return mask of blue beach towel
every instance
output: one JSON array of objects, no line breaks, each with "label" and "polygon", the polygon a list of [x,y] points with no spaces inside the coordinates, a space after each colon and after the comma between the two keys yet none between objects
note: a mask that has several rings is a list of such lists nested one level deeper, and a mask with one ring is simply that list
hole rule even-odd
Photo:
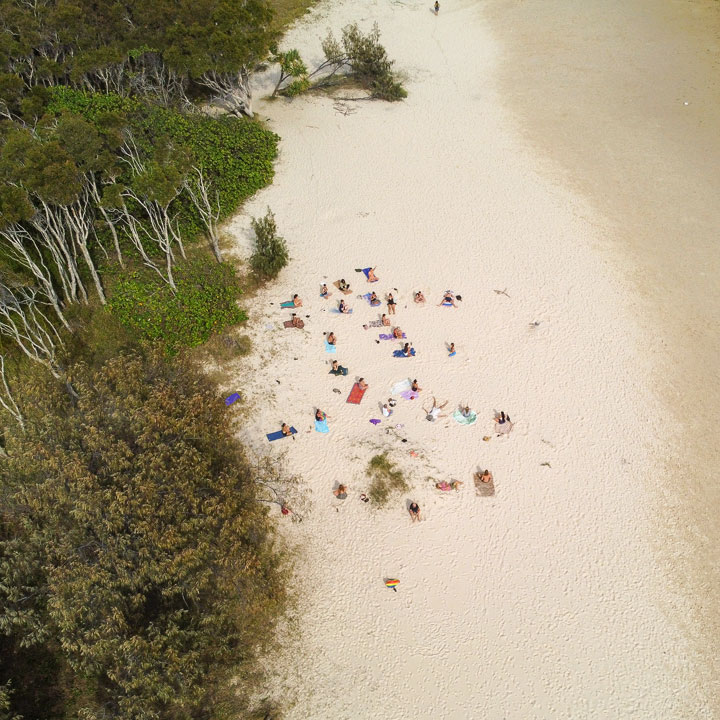
[{"label": "blue beach towel", "polygon": [[[409,356],[404,355],[402,350],[397,350],[393,352],[393,356],[401,358],[407,357]],[[411,347],[410,352],[410,356],[415,356],[415,349]]]},{"label": "blue beach towel", "polygon": [[[282,431],[278,431],[266,435],[266,436],[270,442],[284,438],[289,436],[283,435]],[[297,433],[297,430],[291,426],[290,430],[293,435]]]},{"label": "blue beach towel", "polygon": [[325,339],[325,348],[326,352],[331,353],[336,353],[336,346],[331,344],[327,342],[327,339]]},{"label": "blue beach towel", "polygon": [[327,418],[321,421],[315,420],[315,431],[325,434],[329,432],[329,429],[327,423]]},{"label": "blue beach towel", "polygon": [[353,310],[354,309],[347,309],[349,310],[345,313],[342,313],[339,309],[335,308],[334,308],[330,310],[330,312],[338,314],[352,314]]},{"label": "blue beach towel", "polygon": [[[369,273],[372,268],[370,267],[366,268],[363,268],[362,272],[363,272],[366,277],[366,279],[369,275]],[[370,281],[373,282],[377,282],[377,280],[373,280],[375,281]]]},{"label": "blue beach towel", "polygon": [[231,405],[235,402],[240,399],[240,394],[238,393],[233,393],[225,399],[225,403],[227,407]]},{"label": "blue beach towel", "polygon": [[281,308],[289,308],[294,307],[294,302],[292,301],[285,301],[287,302],[282,302],[280,305]]}]

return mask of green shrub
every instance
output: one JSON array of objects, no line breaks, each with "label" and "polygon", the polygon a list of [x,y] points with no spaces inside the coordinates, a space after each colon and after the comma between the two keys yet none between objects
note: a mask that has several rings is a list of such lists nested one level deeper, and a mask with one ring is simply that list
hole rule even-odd
[{"label": "green shrub", "polygon": [[255,233],[255,247],[250,260],[251,267],[259,279],[274,279],[282,269],[287,265],[289,258],[287,246],[285,240],[277,234],[277,228],[273,212],[268,208],[265,217],[252,219],[252,226]]},{"label": "green shrub", "polygon": [[182,347],[195,347],[207,341],[210,336],[247,319],[246,315],[236,304],[241,291],[234,270],[231,265],[211,263],[206,259],[199,259],[177,265],[175,272],[177,293],[173,294],[169,286],[157,278],[146,273],[134,272],[126,275],[117,282],[108,301],[108,309],[124,325],[143,340],[161,343],[168,353],[174,353]]},{"label": "green shrub", "polygon": [[371,479],[368,495],[373,504],[382,507],[394,493],[408,490],[409,486],[402,472],[395,468],[394,464],[387,458],[387,453],[375,455],[370,461],[367,468],[367,474]]}]

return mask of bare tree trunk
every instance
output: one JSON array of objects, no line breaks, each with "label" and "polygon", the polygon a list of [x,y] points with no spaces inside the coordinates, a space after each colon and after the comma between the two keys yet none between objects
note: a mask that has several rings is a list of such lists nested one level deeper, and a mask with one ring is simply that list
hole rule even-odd
[{"label": "bare tree trunk", "polygon": [[213,92],[217,100],[232,114],[253,117],[251,85],[249,72],[247,68],[242,68],[239,72],[232,74],[219,73],[212,71],[205,73],[198,79],[198,83],[205,86]]},{"label": "bare tree trunk", "polygon": [[219,245],[219,239],[217,229],[217,225],[220,215],[219,195],[215,194],[215,204],[210,201],[211,186],[206,180],[201,170],[194,166],[195,182],[193,183],[186,179],[185,188],[200,216],[206,228],[211,248],[219,264],[223,260]]},{"label": "bare tree trunk", "polygon": [[24,433],[25,430],[25,422],[24,417],[20,409],[15,400],[8,383],[5,370],[5,360],[3,355],[0,355],[0,378],[2,379],[3,393],[0,393],[0,403],[6,410],[16,421]]},{"label": "bare tree trunk", "polygon": [[117,258],[121,268],[125,269],[124,259],[123,259],[119,243],[119,240],[115,224],[106,209],[102,204],[102,199],[95,181],[91,178],[89,181],[89,188],[97,206],[102,214],[106,224],[110,230]]}]

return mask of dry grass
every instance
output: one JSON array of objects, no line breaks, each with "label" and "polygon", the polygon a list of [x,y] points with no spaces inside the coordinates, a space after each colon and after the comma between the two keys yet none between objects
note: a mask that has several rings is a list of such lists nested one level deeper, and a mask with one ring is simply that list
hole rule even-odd
[{"label": "dry grass", "polygon": [[367,468],[367,473],[371,480],[368,495],[373,504],[379,507],[384,506],[392,495],[398,492],[409,490],[409,486],[402,472],[396,468],[388,458],[386,452],[379,455],[375,455],[370,461]]},{"label": "dry grass", "polygon": [[284,32],[290,24],[306,13],[319,0],[270,0],[269,4],[272,8],[275,14],[274,21],[275,26],[281,31]]}]

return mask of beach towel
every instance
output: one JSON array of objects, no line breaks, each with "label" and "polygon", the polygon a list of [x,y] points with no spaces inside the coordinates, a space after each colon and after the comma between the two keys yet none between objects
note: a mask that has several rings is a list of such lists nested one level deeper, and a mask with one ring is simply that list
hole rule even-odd
[{"label": "beach towel", "polygon": [[[409,357],[409,356],[404,355],[403,351],[400,349],[393,352],[393,356],[396,357],[402,358]],[[410,348],[410,356],[415,356],[416,353],[414,348]]]},{"label": "beach towel", "polygon": [[365,393],[365,389],[360,388],[360,387],[356,382],[352,388],[346,402],[352,404],[360,404],[361,401]]},{"label": "beach towel", "polygon": [[[379,334],[379,339],[382,340],[390,340],[395,339],[395,336],[392,334]],[[406,335],[403,331],[402,335],[402,339],[406,338]]]},{"label": "beach towel", "polygon": [[456,351],[452,351],[454,352],[449,353],[448,357],[452,357],[456,355]]},{"label": "beach towel", "polygon": [[454,305],[452,303],[448,302],[442,302],[441,305],[447,307],[454,307]]},{"label": "beach towel", "polygon": [[[278,431],[266,435],[266,436],[270,442],[284,438],[290,436],[283,435],[282,431]],[[296,434],[297,430],[293,427],[290,428],[292,435]]]},{"label": "beach towel", "polygon": [[469,417],[464,417],[459,409],[454,412],[452,416],[459,424],[464,425],[471,425],[475,423],[477,419],[477,414],[472,410]]},{"label": "beach towel", "polygon": [[410,390],[412,383],[411,379],[404,379],[397,382],[392,386],[390,393],[392,395],[398,395],[405,391]]},{"label": "beach towel", "polygon": [[329,432],[329,429],[327,423],[327,419],[323,419],[322,421],[315,420],[315,431],[325,434]]},{"label": "beach towel", "polygon": [[280,307],[283,308],[289,308],[294,307],[294,303],[291,299],[291,301],[281,302]]},{"label": "beach towel", "polygon": [[304,326],[304,321],[300,319],[299,318],[297,322],[298,323],[297,325],[293,325],[293,321],[292,320],[283,322],[284,328],[288,329],[289,328],[296,327],[301,330]]},{"label": "beach towel", "polygon": [[[339,290],[343,293],[347,295],[352,293],[352,290],[348,289],[346,290]],[[338,280],[333,283],[333,285],[339,289],[340,289],[340,281]]]},{"label": "beach towel", "polygon": [[325,340],[325,348],[326,352],[331,353],[336,353],[336,346],[329,343],[328,343],[326,339]]},{"label": "beach towel", "polygon": [[337,376],[341,375],[346,376],[348,375],[348,369],[342,366],[339,366],[337,370],[331,369],[329,373]]},{"label": "beach towel", "polygon": [[361,296],[361,297],[367,301],[371,306],[375,307],[380,305],[381,301],[377,298],[374,302],[370,300],[372,295],[371,293],[367,293]]},{"label": "beach towel", "polygon": [[[369,268],[363,268],[362,271],[366,277],[366,279],[369,275],[369,273],[372,268],[368,267]],[[377,280],[369,281],[372,282],[376,282],[379,280],[375,279]]]},{"label": "beach towel", "polygon": [[342,313],[338,308],[331,308],[330,312],[343,315],[346,314],[352,314],[353,310],[349,308],[346,313]]},{"label": "beach towel", "polygon": [[381,420],[379,419],[370,419],[369,422],[374,425],[377,425],[381,423]]},{"label": "beach towel", "polygon": [[369,328],[370,327],[382,327],[382,321],[380,320],[374,320],[376,321],[371,321],[367,324]]},{"label": "beach towel", "polygon": [[232,405],[235,402],[240,399],[240,394],[238,393],[233,393],[225,399],[225,402],[226,406]]},{"label": "beach towel", "polygon": [[411,390],[405,390],[399,393],[401,397],[408,400],[412,400],[416,399],[419,395],[419,393],[415,391]]}]

